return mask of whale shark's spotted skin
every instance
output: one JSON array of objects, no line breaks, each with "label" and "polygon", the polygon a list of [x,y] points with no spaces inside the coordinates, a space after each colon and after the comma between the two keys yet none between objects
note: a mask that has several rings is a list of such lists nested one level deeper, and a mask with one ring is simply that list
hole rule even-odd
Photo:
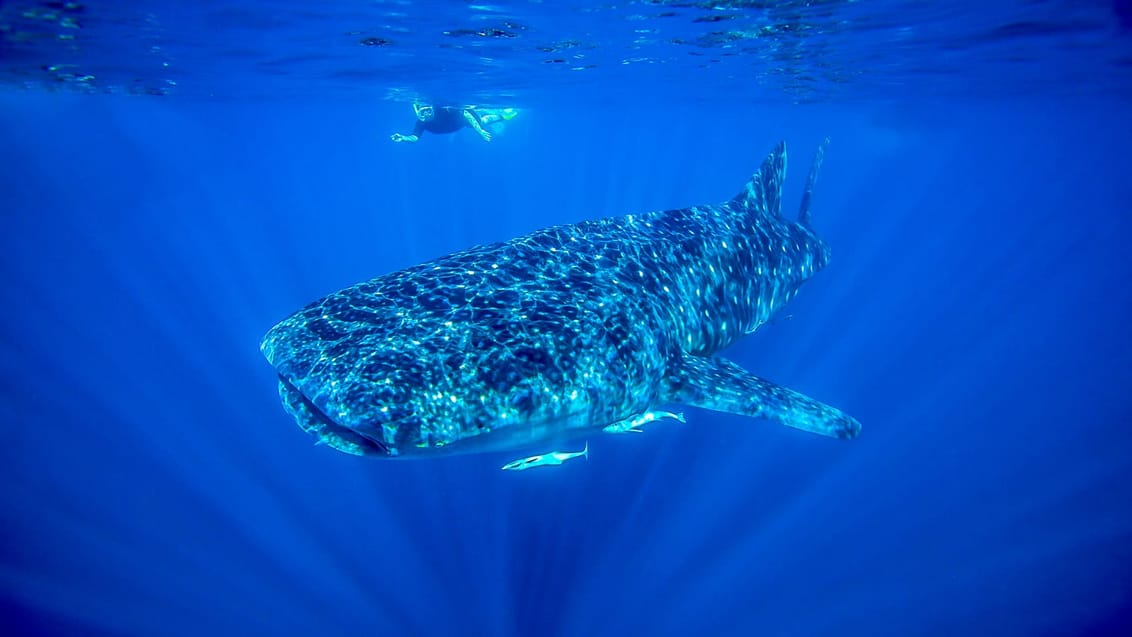
[{"label": "whale shark's spotted skin", "polygon": [[786,150],[780,143],[739,195],[727,203],[595,220],[544,229],[510,241],[476,247],[344,289],[311,304],[269,330],[260,348],[279,374],[282,403],[304,429],[339,450],[358,455],[403,456],[513,448],[596,430],[666,404],[676,403],[766,418],[809,431],[845,438],[857,435],[859,423],[842,412],[752,375],[714,353],[762,325],[797,292],[798,286],[828,262],[828,247],[809,229],[809,196],[821,157],[820,149],[808,182],[799,223],[779,215]]}]

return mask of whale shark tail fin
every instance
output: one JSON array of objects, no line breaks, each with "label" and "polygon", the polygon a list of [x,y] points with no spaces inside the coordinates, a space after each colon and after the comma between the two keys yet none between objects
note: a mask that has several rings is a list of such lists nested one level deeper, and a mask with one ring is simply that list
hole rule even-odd
[{"label": "whale shark tail fin", "polygon": [[798,222],[802,225],[808,228],[811,226],[811,215],[810,211],[812,191],[819,175],[825,149],[828,145],[830,140],[827,136],[819,146],[815,154],[806,183],[801,202]]},{"label": "whale shark tail fin", "polygon": [[766,158],[759,169],[750,179],[743,190],[731,200],[733,208],[760,216],[780,217],[782,192],[785,177],[787,160],[785,142],[780,141]]}]

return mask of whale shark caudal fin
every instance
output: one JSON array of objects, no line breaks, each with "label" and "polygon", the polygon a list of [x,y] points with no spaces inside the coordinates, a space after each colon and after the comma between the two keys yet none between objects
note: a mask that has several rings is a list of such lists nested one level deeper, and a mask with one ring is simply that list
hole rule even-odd
[{"label": "whale shark caudal fin", "polygon": [[758,215],[780,216],[782,192],[786,169],[786,153],[785,142],[780,141],[764,161],[759,169],[747,183],[743,190],[734,197],[730,203],[734,209],[753,212]]},{"label": "whale shark caudal fin", "polygon": [[825,148],[828,146],[830,140],[827,136],[816,150],[801,201],[798,222],[802,225],[808,228],[811,226],[811,215],[810,211],[812,192],[820,172],[821,165],[823,161]]},{"label": "whale shark caudal fin", "polygon": [[860,432],[860,425],[854,418],[835,408],[821,403],[799,393],[755,376],[733,362],[723,358],[708,358],[685,355],[668,371],[666,401],[728,413],[768,419],[791,427],[826,436],[846,439],[855,437]]}]

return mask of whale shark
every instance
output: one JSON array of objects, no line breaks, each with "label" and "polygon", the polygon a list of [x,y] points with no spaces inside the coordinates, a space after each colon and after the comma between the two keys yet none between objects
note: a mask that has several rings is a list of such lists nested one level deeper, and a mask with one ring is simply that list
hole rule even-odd
[{"label": "whale shark", "polygon": [[801,199],[800,212],[794,221],[780,214],[787,160],[785,143],[779,142],[738,195],[722,203],[605,218],[546,228],[508,241],[477,246],[345,288],[311,303],[269,329],[260,349],[278,375],[278,389],[285,410],[318,442],[352,455],[403,458],[508,450],[560,442],[628,424],[664,406],[687,406],[762,419],[820,435],[846,439],[858,435],[860,423],[842,411],[753,374],[717,353],[764,325],[829,259],[829,247],[812,231],[810,203],[826,145],[819,145]]}]

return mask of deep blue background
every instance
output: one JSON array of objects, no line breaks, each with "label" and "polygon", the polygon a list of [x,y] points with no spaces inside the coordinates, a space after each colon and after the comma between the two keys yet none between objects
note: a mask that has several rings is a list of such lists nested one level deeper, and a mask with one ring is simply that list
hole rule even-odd
[{"label": "deep blue background", "polygon": [[[1005,101],[802,106],[533,104],[490,145],[468,132],[397,146],[387,134],[412,126],[408,106],[365,102],[236,102],[11,94],[1,96],[0,259],[0,609],[4,632],[33,634],[902,635],[1023,635],[1118,634],[1132,626],[1123,611],[1132,600],[1132,261],[1129,257],[1132,126],[1120,104]],[[786,208],[793,215],[812,150],[826,134],[833,138],[815,197],[814,224],[834,249],[831,266],[808,283],[783,317],[728,352],[749,370],[846,409],[865,425],[859,440],[838,442],[762,422],[692,410],[687,425],[659,424],[642,435],[591,438],[591,458],[551,470],[500,473],[506,455],[400,462],[359,459],[313,445],[279,407],[273,373],[256,348],[265,329],[302,305],[333,290],[479,242],[505,239],[546,225],[728,199],[781,137],[792,149]]]}]

